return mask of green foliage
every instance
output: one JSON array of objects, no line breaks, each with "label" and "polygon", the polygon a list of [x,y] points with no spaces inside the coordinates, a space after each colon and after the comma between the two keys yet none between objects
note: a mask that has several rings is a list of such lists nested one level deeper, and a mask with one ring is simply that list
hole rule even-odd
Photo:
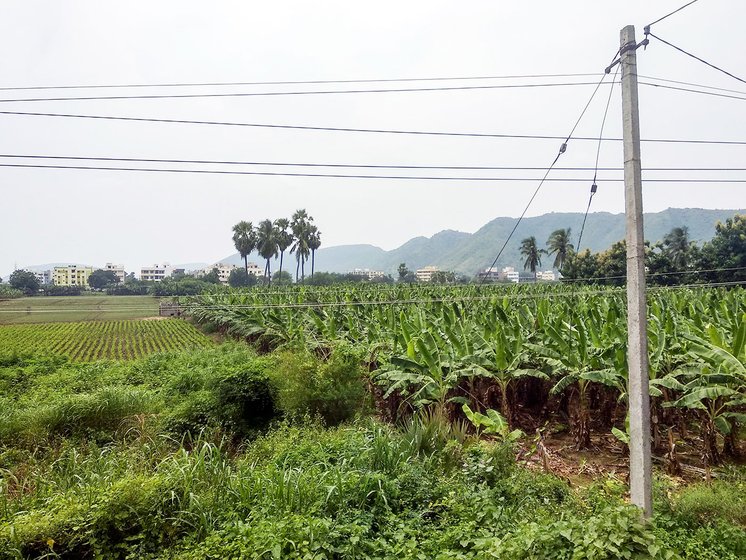
[{"label": "green foliage", "polygon": [[119,280],[115,272],[110,270],[96,269],[88,276],[88,283],[91,288],[101,290],[106,288],[112,285],[116,285],[119,281]]},{"label": "green foliage", "polygon": [[683,489],[678,495],[673,505],[673,509],[677,515],[683,518],[693,525],[715,524],[719,522],[727,522],[746,527],[746,483],[741,482],[733,483],[716,481],[710,484],[695,484]]},{"label": "green foliage", "polygon": [[24,295],[23,291],[6,284],[0,283],[0,300],[7,299],[14,299],[22,297]]},{"label": "green foliage", "polygon": [[324,360],[308,352],[283,352],[278,357],[276,366],[271,375],[273,382],[278,388],[279,405],[283,412],[291,416],[318,415],[331,425],[350,419],[363,410],[367,395],[361,364],[361,355],[358,351],[347,345],[339,344],[333,348],[328,359]]},{"label": "green foliage", "polygon": [[35,295],[38,293],[40,286],[40,282],[34,273],[26,270],[15,270],[10,276],[8,281],[11,287],[22,292],[27,295]]},{"label": "green foliage", "polygon": [[513,442],[518,440],[525,434],[520,430],[511,430],[505,418],[496,411],[492,409],[488,409],[485,414],[474,411],[472,411],[468,405],[464,404],[462,409],[466,417],[474,426],[478,433],[482,432],[486,434],[498,436],[504,441],[509,442]]}]

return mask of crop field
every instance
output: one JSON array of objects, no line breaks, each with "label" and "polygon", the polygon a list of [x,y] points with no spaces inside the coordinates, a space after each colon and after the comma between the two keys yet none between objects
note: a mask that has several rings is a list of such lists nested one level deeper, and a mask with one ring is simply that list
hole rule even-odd
[{"label": "crop field", "polygon": [[[410,560],[541,560],[550,559],[740,560],[746,557],[746,467],[743,462],[746,415],[746,292],[741,288],[651,288],[648,301],[652,446],[655,469],[654,517],[644,522],[628,497],[626,316],[624,289],[568,286],[396,286],[223,290],[181,300],[195,320],[227,336],[214,345],[190,323],[177,319],[0,325],[0,558],[146,558],[152,560],[201,560],[206,558]],[[56,353],[71,360],[49,360]]]},{"label": "crop field", "polygon": [[12,300],[0,301],[0,325],[11,324],[65,322],[122,320],[135,319],[157,316],[159,311],[158,299],[150,296],[125,296],[83,295],[81,296],[42,296],[21,298]]},{"label": "crop field", "polygon": [[[193,298],[191,312],[195,318],[265,349],[286,346],[303,347],[323,355],[340,343],[358,347],[374,384],[379,388],[382,406],[394,417],[405,411],[432,409],[459,417],[458,402],[476,409],[498,408],[511,427],[522,416],[524,428],[535,429],[551,418],[569,421],[576,449],[591,449],[593,431],[602,436],[613,432],[623,442],[627,387],[626,318],[625,298],[623,289],[567,286],[513,286],[410,287],[406,286],[335,289],[292,288],[284,291],[220,293]],[[697,445],[710,465],[722,461],[723,454],[734,456],[746,401],[746,291],[741,288],[661,288],[649,290],[650,392],[653,398],[655,448],[664,449],[663,429],[692,422],[702,438]]]},{"label": "crop field", "polygon": [[74,361],[88,362],[102,359],[129,360],[160,352],[206,347],[211,344],[210,340],[189,323],[179,319],[161,319],[155,320],[94,321],[90,322],[34,324],[16,325],[0,325],[0,354],[37,355],[55,355],[64,356]]}]

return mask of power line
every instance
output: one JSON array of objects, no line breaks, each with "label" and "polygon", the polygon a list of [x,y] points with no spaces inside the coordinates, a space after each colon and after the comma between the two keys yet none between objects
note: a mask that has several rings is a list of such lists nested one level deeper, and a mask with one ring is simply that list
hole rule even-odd
[{"label": "power line", "polygon": [[593,198],[597,191],[597,177],[599,169],[599,162],[603,133],[612,97],[614,83],[618,74],[619,66],[617,66],[612,81],[612,86],[609,90],[609,94],[607,100],[600,128],[596,153],[594,174],[586,210],[583,219],[578,239],[577,249],[579,252],[587,219],[591,206]]},{"label": "power line", "polygon": [[679,87],[648,82],[640,81],[639,84],[659,88],[698,94],[702,95],[746,101],[746,97],[722,93],[719,93],[708,91],[697,90],[690,88]]},{"label": "power line", "polygon": [[[567,148],[567,144],[586,112],[606,77],[605,73],[599,81],[574,124],[570,132],[560,147],[557,154],[541,179],[523,211],[488,269],[488,271],[492,270],[495,266],[521,222],[543,185],[547,180],[549,174]],[[481,279],[480,285],[484,283],[486,276]]]},{"label": "power line", "polygon": [[5,99],[0,99],[0,103],[20,102],[115,100],[154,99],[183,99],[206,98],[248,97],[267,96],[349,94],[394,93],[480,90],[503,89],[519,89],[530,88],[587,86],[595,85],[595,82],[566,82],[548,83],[532,84],[511,84],[433,87],[425,88],[401,88],[354,90],[326,90],[312,91],[258,92],[208,93],[180,94],[121,95],[111,96],[93,96]]},{"label": "power line", "polygon": [[[548,167],[524,166],[446,165],[371,164],[325,163],[313,162],[242,161],[230,160],[202,160],[163,158],[108,157],[96,156],[43,155],[33,154],[0,154],[0,158],[13,159],[42,159],[65,160],[104,161],[118,161],[148,163],[169,163],[219,165],[261,166],[302,167],[357,168],[390,169],[459,170],[499,170],[522,171],[546,171]],[[643,171],[716,171],[729,172],[746,171],[746,167],[738,168],[694,167],[646,167]],[[554,171],[624,171],[623,167],[555,167]]]},{"label": "power line", "polygon": [[685,81],[661,78],[637,74],[638,78],[647,79],[663,82],[696,87],[737,94],[746,96],[746,91],[719,87],[707,85]]},{"label": "power line", "polygon": [[[520,177],[419,176],[385,175],[342,174],[324,173],[303,173],[224,170],[187,169],[169,168],[140,168],[115,166],[52,165],[30,164],[0,163],[0,167],[9,168],[54,169],[112,171],[169,173],[202,174],[271,176],[364,179],[461,181],[468,182],[477,181],[490,182],[534,182],[539,178]],[[696,184],[700,183],[727,184],[746,183],[746,179],[645,179],[645,183],[667,183]],[[568,183],[587,182],[587,178],[551,178],[545,177],[540,180],[546,182]],[[622,178],[610,178],[598,180],[602,182],[623,182]],[[547,173],[554,168],[549,167]]]},{"label": "power line", "polygon": [[43,90],[66,89],[95,89],[148,88],[193,87],[253,86],[264,85],[307,85],[330,84],[372,83],[447,81],[462,81],[516,79],[587,77],[599,76],[598,73],[560,73],[556,74],[493,75],[489,76],[428,77],[410,78],[356,79],[328,80],[313,80],[234,82],[200,82],[145,84],[141,83],[129,84],[103,84],[47,86],[18,86],[0,87],[0,91]]},{"label": "power line", "polygon": [[[107,115],[93,115],[58,113],[9,111],[0,111],[0,115],[21,116],[37,116],[46,117],[121,121],[200,125],[246,127],[335,132],[345,132],[408,135],[440,136],[451,137],[472,137],[506,139],[555,140],[564,140],[565,136],[549,135],[458,132],[442,131],[429,131],[363,128],[316,126],[234,122],[136,117],[130,117]],[[732,140],[669,139],[661,138],[648,138],[640,141],[650,143],[737,145],[746,145],[746,141]],[[598,137],[576,136],[573,140],[598,142]],[[623,138],[613,137],[603,137],[601,141],[609,141],[620,142]]]},{"label": "power line", "polygon": [[667,14],[651,23],[646,26],[646,29],[648,29],[653,25],[660,22],[673,15],[677,13],[691,5],[697,2],[699,0],[691,0],[691,1],[677,9]]},{"label": "power line", "polygon": [[[675,276],[702,274],[717,272],[733,272],[746,270],[746,267],[729,267],[725,268],[700,269],[692,270],[667,272],[647,273],[646,272],[645,277]],[[586,281],[613,280],[626,279],[626,274],[622,275],[608,276],[601,277],[571,278],[563,278],[559,281],[562,283],[572,283]]]},{"label": "power line", "polygon": [[671,43],[655,35],[646,28],[646,35],[649,35],[661,42],[686,55],[736,80],[742,83],[746,83],[746,80],[735,75],[703,59]]},{"label": "power line", "polygon": [[[191,303],[194,308],[220,310],[227,309],[250,310],[284,309],[325,308],[356,307],[398,305],[420,305],[425,304],[491,300],[495,298],[511,300],[528,300],[573,298],[586,295],[622,295],[620,288],[611,286],[602,289],[592,290],[534,294],[505,294],[493,293],[489,295],[431,298],[355,301],[275,303],[267,304],[230,304],[202,305],[190,302],[183,304],[188,308]],[[741,280],[672,286],[659,286],[651,287],[649,291],[662,291],[699,288],[710,288],[746,285],[746,280]],[[100,313],[101,309],[72,309],[66,308],[54,309],[48,308],[33,310],[0,310],[0,313],[13,314],[52,313],[68,312],[75,313],[83,312]],[[127,308],[128,311],[154,311],[152,307],[135,307]],[[112,311],[124,308],[115,306]]]}]

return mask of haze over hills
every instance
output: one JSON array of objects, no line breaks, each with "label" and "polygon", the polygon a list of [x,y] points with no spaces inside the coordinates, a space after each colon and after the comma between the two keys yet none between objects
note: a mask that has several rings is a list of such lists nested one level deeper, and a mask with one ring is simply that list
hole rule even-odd
[{"label": "haze over hills", "polygon": [[[471,275],[489,266],[517,221],[517,218],[497,217],[472,234],[445,229],[431,237],[415,237],[394,250],[386,251],[373,245],[360,244],[323,247],[316,253],[316,270],[344,273],[356,268],[369,268],[395,274],[398,264],[404,261],[411,270],[430,265]],[[673,227],[688,226],[691,240],[699,244],[714,237],[716,223],[738,214],[746,213],[745,209],[715,210],[688,208],[671,208],[661,212],[644,214],[646,239],[652,242],[660,241]],[[543,247],[551,233],[557,229],[571,227],[573,240],[576,244],[583,217],[582,213],[552,213],[524,219],[496,266],[520,266],[519,246],[522,239],[532,235],[536,237],[539,246]],[[598,212],[589,214],[580,250],[603,251],[625,236],[625,215]],[[296,264],[294,256],[286,253],[283,268],[294,274]],[[221,260],[226,263],[242,264],[241,257],[237,253]],[[544,257],[542,268],[551,268],[551,258]],[[263,259],[252,253],[249,259],[260,264]],[[274,262],[271,269],[277,270],[278,262]],[[305,273],[311,272],[309,263]]]},{"label": "haze over hills", "polygon": [[[316,254],[316,270],[343,273],[359,268],[369,268],[395,275],[399,263],[404,262],[412,270],[429,265],[470,275],[489,266],[517,221],[516,217],[497,217],[472,234],[446,229],[430,237],[415,237],[397,248],[389,251],[367,244],[344,245],[321,248]],[[673,227],[688,226],[691,240],[699,244],[712,238],[715,232],[715,224],[737,214],[746,214],[746,209],[714,210],[690,208],[672,209],[644,215],[646,239],[652,242],[660,241]],[[583,216],[581,213],[552,213],[524,219],[496,266],[522,266],[519,248],[522,238],[534,235],[540,247],[544,246],[550,234],[557,229],[571,227],[573,241],[576,245]],[[623,214],[598,212],[589,214],[583,238],[581,250],[602,251],[624,238],[625,219]],[[36,271],[48,270],[58,266],[89,263],[56,262],[23,267]],[[285,252],[283,269],[294,274],[296,263],[294,255]],[[196,262],[172,265],[187,270],[203,269],[208,264]],[[240,265],[244,262],[236,252],[218,262]],[[262,266],[263,260],[254,252],[248,259]],[[551,267],[552,257],[544,257],[542,269]],[[279,258],[272,263],[272,271],[278,270]],[[1,276],[7,281],[9,272]],[[310,274],[310,262],[305,273]]]}]

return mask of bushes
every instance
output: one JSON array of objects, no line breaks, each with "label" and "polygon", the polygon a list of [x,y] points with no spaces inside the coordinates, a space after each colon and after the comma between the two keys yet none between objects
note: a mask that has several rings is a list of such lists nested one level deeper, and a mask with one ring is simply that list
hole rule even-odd
[{"label": "bushes", "polygon": [[341,343],[334,348],[328,360],[324,361],[309,352],[301,351],[286,351],[278,355],[276,367],[272,374],[272,379],[278,390],[279,405],[283,412],[290,416],[318,415],[330,426],[352,418],[362,410],[366,401],[367,393],[363,380],[359,351]]},{"label": "bushes", "polygon": [[152,395],[140,390],[125,387],[113,386],[103,388],[92,393],[79,395],[72,395],[48,405],[10,412],[0,416],[0,441],[4,443],[17,442],[38,443],[56,435],[69,436],[73,435],[94,434],[95,432],[116,430],[125,418],[139,414],[145,414],[152,410],[154,402]]},{"label": "bushes", "polygon": [[733,483],[716,481],[710,484],[696,484],[682,489],[673,504],[673,512],[693,525],[708,524],[725,521],[746,527],[746,483]]}]

